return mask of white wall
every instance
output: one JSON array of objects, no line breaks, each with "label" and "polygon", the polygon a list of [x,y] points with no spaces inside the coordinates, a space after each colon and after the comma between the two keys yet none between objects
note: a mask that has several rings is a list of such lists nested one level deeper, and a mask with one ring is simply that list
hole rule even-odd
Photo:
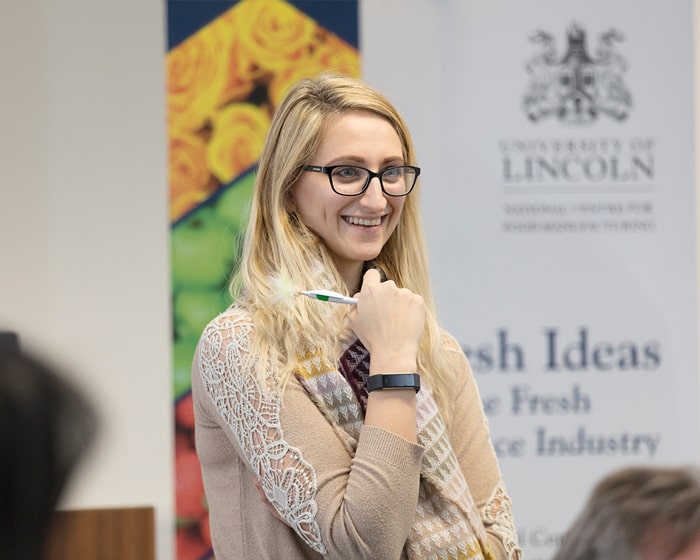
[{"label": "white wall", "polygon": [[158,559],[172,559],[173,504],[170,328],[164,72],[165,34],[163,4],[159,1],[70,1],[2,0],[0,8],[0,328],[19,332],[24,349],[33,350],[62,365],[92,396],[103,418],[99,442],[65,497],[64,507],[154,505],[157,511]]},{"label": "white wall", "polygon": [[[64,366],[96,401],[103,418],[101,439],[67,494],[64,507],[94,507],[150,504],[157,508],[158,560],[173,559],[172,399],[171,394],[170,331],[164,58],[166,47],[163,1],[155,0],[1,0],[0,13],[0,328],[19,331],[25,349],[36,350]],[[413,131],[421,162],[434,181],[439,179],[442,150],[439,143],[439,124],[430,110],[435,92],[430,83],[444,71],[443,67],[415,68],[412,50],[432,48],[421,40],[424,31],[436,27],[434,0],[364,0],[361,13],[361,41],[366,79],[388,93],[405,115]],[[439,216],[439,202],[426,196],[423,203],[431,216]]]}]

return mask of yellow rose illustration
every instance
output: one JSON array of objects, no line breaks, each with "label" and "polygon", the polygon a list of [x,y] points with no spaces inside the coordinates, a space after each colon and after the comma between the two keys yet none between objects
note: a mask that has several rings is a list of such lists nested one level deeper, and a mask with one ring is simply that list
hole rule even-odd
[{"label": "yellow rose illustration", "polygon": [[260,156],[270,123],[270,117],[266,110],[256,105],[249,103],[234,103],[227,106],[213,116],[212,121],[212,134],[207,149],[207,156],[209,167],[214,175],[222,184],[226,184],[257,161]]},{"label": "yellow rose illustration", "polygon": [[323,39],[311,53],[311,57],[319,66],[328,71],[355,77],[360,77],[360,56],[356,49],[334,35],[329,33],[324,33]]},{"label": "yellow rose illustration", "polygon": [[217,35],[221,38],[221,50],[219,54],[222,60],[223,83],[219,98],[219,105],[223,106],[231,102],[245,101],[255,86],[257,81],[263,73],[254,61],[250,52],[240,45],[241,28],[244,24],[238,15],[238,5],[220,16],[212,25],[216,30]]},{"label": "yellow rose illustration", "polygon": [[[212,180],[206,157],[206,144],[200,135],[177,129],[171,131],[171,136],[169,140],[169,183],[171,202],[179,199],[178,204],[182,208],[182,194],[187,193],[198,193],[206,195],[217,185]],[[190,195],[187,200],[194,200]]]},{"label": "yellow rose illustration", "polygon": [[307,57],[301,60],[296,64],[282,69],[273,76],[268,88],[268,97],[273,110],[278,107],[288,88],[302,78],[313,77],[323,72],[328,72],[358,77],[360,73],[360,60],[359,55],[355,49],[333,35],[327,34],[321,41],[315,44]]},{"label": "yellow rose illustration", "polygon": [[315,22],[286,2],[279,0],[244,0],[235,9],[235,16],[239,24],[237,28],[240,34],[239,45],[250,53],[251,58],[262,70],[275,71],[295,63],[300,58],[304,56],[313,40],[317,26]]},{"label": "yellow rose illustration", "polygon": [[210,195],[201,191],[185,191],[171,198],[170,211],[170,216],[171,222],[175,222],[189,211],[205,201]]},{"label": "yellow rose illustration", "polygon": [[220,95],[224,85],[226,76],[225,58],[221,56],[222,49],[226,43],[225,29],[220,26],[210,25],[201,30],[170,51],[167,56],[168,117],[171,126],[192,131],[202,128],[218,104]]}]

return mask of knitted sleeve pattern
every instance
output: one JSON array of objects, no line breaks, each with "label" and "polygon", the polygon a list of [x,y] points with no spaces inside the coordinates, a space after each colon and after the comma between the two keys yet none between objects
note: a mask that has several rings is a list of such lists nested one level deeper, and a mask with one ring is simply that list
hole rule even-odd
[{"label": "knitted sleeve pattern", "polygon": [[473,443],[479,451],[461,446],[463,468],[469,480],[470,472],[482,482],[473,485],[472,489],[478,492],[479,513],[487,532],[501,544],[508,560],[522,560],[523,554],[512,510],[512,502],[505,485],[490,435],[488,419],[483,408],[478,386],[468,361],[457,340],[447,332],[443,332],[443,342],[448,352],[452,353],[465,377],[465,389],[460,406],[461,410],[457,424],[461,426],[461,437],[470,432],[474,434]]},{"label": "knitted sleeve pattern", "polygon": [[234,308],[221,315],[209,324],[202,335],[197,358],[203,384],[216,409],[235,438],[247,462],[256,474],[269,501],[280,515],[311,548],[321,554],[326,554],[316,516],[318,508],[316,501],[317,482],[313,468],[302,456],[299,450],[289,445],[284,439],[280,421],[280,392],[276,389],[263,391],[259,383],[264,382],[270,388],[276,387],[274,373],[269,367],[262,378],[257,371],[262,365],[255,360],[250,360],[250,345],[253,329],[249,316]]},{"label": "knitted sleeve pattern", "polygon": [[481,515],[489,532],[495,534],[503,545],[506,551],[508,560],[522,560],[522,550],[519,544],[517,532],[512,514],[511,499],[507,493],[502,478],[492,494],[485,506],[481,510]]}]

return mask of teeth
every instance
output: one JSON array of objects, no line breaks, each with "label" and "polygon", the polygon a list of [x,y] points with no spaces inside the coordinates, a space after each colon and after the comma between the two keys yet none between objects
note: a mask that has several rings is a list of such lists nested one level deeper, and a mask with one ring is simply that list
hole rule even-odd
[{"label": "teeth", "polygon": [[381,218],[371,219],[373,220],[359,218],[355,217],[345,217],[344,219],[349,223],[354,225],[369,226],[378,226],[381,222]]}]

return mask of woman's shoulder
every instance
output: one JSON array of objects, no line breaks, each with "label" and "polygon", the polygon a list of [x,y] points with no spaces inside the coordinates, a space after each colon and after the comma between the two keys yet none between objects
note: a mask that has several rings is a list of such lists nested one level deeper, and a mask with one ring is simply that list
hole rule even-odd
[{"label": "woman's shoulder", "polygon": [[215,317],[206,325],[200,337],[195,355],[195,362],[201,372],[223,372],[224,375],[229,376],[242,369],[249,360],[253,343],[254,331],[250,313],[245,309],[234,304]]},{"label": "woman's shoulder", "polygon": [[439,332],[441,345],[444,350],[450,352],[455,352],[461,354],[463,354],[462,346],[461,345],[453,334],[444,328],[440,326]]},{"label": "woman's shoulder", "polygon": [[234,303],[225,310],[210,320],[203,330],[200,340],[204,341],[221,340],[234,338],[249,337],[253,331],[253,324],[250,312],[245,308]]},{"label": "woman's shoulder", "polygon": [[440,340],[440,351],[451,367],[452,371],[455,376],[455,381],[461,382],[466,380],[473,376],[471,366],[462,346],[456,337],[449,331],[441,327],[439,332]]}]

